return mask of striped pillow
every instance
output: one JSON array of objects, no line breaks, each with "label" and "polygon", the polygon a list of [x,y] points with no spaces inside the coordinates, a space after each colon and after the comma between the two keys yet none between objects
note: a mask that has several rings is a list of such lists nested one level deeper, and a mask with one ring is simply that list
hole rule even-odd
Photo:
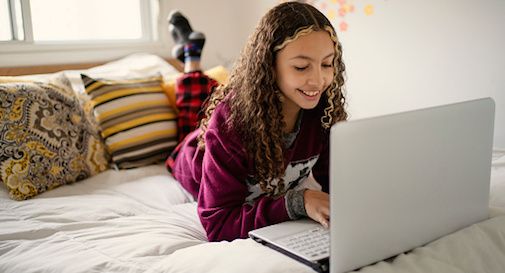
[{"label": "striped pillow", "polygon": [[167,97],[162,87],[162,76],[143,79],[118,81],[98,80],[85,75],[81,75],[85,88],[86,93],[90,96],[90,100],[108,151],[112,158],[113,163],[122,169],[138,167],[164,161],[177,144],[176,114]]}]

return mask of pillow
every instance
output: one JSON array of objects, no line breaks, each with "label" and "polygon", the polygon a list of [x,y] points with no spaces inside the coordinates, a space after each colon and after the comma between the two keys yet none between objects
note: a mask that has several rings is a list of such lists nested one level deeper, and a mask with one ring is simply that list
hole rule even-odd
[{"label": "pillow", "polygon": [[16,82],[11,79],[5,80],[0,79],[0,181],[7,186],[11,199],[24,200],[56,187],[81,180],[94,175],[107,169],[108,159],[101,139],[92,121],[88,119],[68,81],[60,78],[54,82],[31,81],[23,80]]},{"label": "pillow", "polygon": [[[176,100],[175,91],[175,82],[177,77],[181,75],[180,73],[178,74],[170,74],[164,78],[163,87],[165,91],[171,105],[177,111],[175,104]],[[228,77],[228,72],[226,68],[222,66],[217,66],[203,72],[207,75],[221,84],[226,84]]]},{"label": "pillow", "polygon": [[148,53],[134,53],[118,59],[96,66],[83,70],[69,70],[63,71],[72,84],[73,89],[78,93],[85,93],[84,86],[82,82],[81,73],[96,79],[140,79],[150,77],[157,74],[166,75],[176,74],[179,72],[169,62],[157,55]]},{"label": "pillow", "polygon": [[138,167],[164,161],[177,143],[177,137],[176,114],[161,86],[162,82],[162,76],[132,80],[109,80],[95,79],[83,74],[81,76],[85,87],[85,91],[89,97],[103,138],[108,151],[112,158],[112,162],[122,169]]}]

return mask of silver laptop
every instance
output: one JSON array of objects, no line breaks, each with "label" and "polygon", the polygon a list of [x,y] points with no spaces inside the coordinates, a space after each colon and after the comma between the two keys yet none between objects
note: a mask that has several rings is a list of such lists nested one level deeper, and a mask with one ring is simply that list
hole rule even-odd
[{"label": "silver laptop", "polygon": [[[250,237],[306,264],[318,271],[329,271],[336,273],[351,271],[403,253],[460,229],[488,218],[489,188],[494,126],[494,103],[492,99],[486,98],[377,117],[338,123],[331,128],[330,147],[330,230],[325,230],[318,224],[310,220],[290,221],[250,231]],[[311,244],[306,238],[313,234],[319,243]]]}]

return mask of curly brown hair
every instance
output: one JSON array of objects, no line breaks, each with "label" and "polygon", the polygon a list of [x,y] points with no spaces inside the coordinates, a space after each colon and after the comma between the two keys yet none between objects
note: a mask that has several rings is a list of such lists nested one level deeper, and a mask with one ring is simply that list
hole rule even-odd
[{"label": "curly brown hair", "polygon": [[327,31],[330,35],[335,44],[335,56],[333,62],[335,71],[333,81],[323,94],[317,107],[321,114],[321,126],[323,130],[328,130],[335,122],[347,119],[343,90],[345,66],[342,60],[342,50],[341,45],[337,38],[335,30],[328,19],[319,11],[311,5],[297,2],[285,2],[274,7],[263,16],[240,55],[232,70],[228,84],[218,87],[211,97],[205,111],[206,116],[202,120],[200,125],[199,148],[204,149],[205,145],[203,137],[206,131],[210,117],[216,107],[223,100],[229,105],[230,115],[227,124],[228,128],[234,128],[242,139],[248,155],[254,162],[254,180],[258,181],[263,191],[270,195],[283,192],[285,188],[283,178],[285,170],[283,155],[284,148],[283,141],[285,134],[283,129],[285,125],[282,112],[281,93],[277,84],[275,69],[276,55],[285,45],[301,36],[314,31]]}]

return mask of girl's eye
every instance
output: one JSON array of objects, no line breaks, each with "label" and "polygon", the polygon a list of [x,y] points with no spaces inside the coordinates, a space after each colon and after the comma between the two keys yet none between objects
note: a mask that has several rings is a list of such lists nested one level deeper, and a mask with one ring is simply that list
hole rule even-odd
[{"label": "girl's eye", "polygon": [[333,64],[322,64],[322,67],[325,68],[332,68],[333,66]]},{"label": "girl's eye", "polygon": [[294,66],[295,70],[299,71],[303,71],[309,67],[307,66],[300,67],[296,66],[295,67]]}]

